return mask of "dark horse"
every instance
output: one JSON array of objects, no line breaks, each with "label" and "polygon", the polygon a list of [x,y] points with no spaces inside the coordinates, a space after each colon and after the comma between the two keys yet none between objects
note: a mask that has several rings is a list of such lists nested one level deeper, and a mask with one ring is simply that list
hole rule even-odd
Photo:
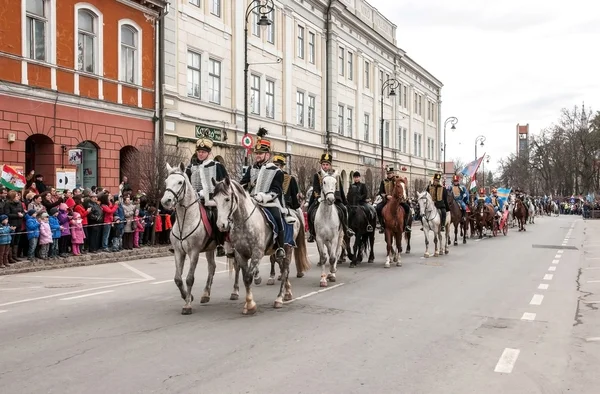
[{"label": "dark horse", "polygon": [[398,267],[402,266],[400,255],[402,251],[402,237],[404,230],[405,212],[400,203],[406,199],[406,179],[396,176],[394,182],[391,199],[386,204],[382,211],[385,227],[385,239],[387,247],[386,261],[384,265],[385,268],[390,268],[390,256]]},{"label": "dark horse", "polygon": [[[454,246],[458,245],[457,238],[458,240],[458,233],[459,227],[461,231],[461,235],[463,239],[463,244],[467,244],[467,219],[466,214],[464,222],[462,219],[462,213],[461,209],[459,205],[455,200],[452,194],[448,192],[447,198],[450,209],[451,218],[451,222],[454,227]],[[451,242],[450,237],[448,237],[448,246]]]},{"label": "dark horse", "polygon": [[[350,268],[354,268],[358,264],[362,263],[363,257],[363,253],[369,255],[368,262],[369,264],[374,263],[374,246],[375,234],[374,230],[376,226],[376,216],[374,210],[371,215],[368,215],[365,209],[361,205],[355,204],[355,201],[349,201],[348,211],[349,219],[349,227],[355,232],[355,240],[353,250],[351,250],[350,242],[346,242],[347,255],[352,258]],[[366,230],[370,227],[371,231]]]},{"label": "dark horse", "polygon": [[477,205],[475,216],[476,227],[478,234],[478,238],[481,239],[483,238],[483,231],[484,227],[488,227],[492,231],[494,223],[493,223],[495,215],[493,207],[489,204],[485,204],[481,199]]},{"label": "dark horse", "polygon": [[524,203],[520,199],[516,199],[515,205],[513,213],[514,217],[518,221],[519,231],[526,231],[525,226],[525,225],[527,218],[527,208],[526,208]]}]

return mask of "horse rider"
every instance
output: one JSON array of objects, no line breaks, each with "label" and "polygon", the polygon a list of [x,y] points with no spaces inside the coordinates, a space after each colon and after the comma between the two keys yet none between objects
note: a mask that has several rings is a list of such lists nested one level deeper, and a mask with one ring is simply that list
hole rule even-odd
[{"label": "horse rider", "polygon": [[449,211],[449,206],[447,200],[447,189],[443,187],[440,183],[441,177],[441,173],[437,173],[433,176],[432,183],[428,186],[427,191],[433,199],[435,207],[438,209],[440,209],[441,227],[440,231],[445,231],[445,227],[447,211]]},{"label": "horse rider", "polygon": [[500,217],[503,210],[504,205],[504,201],[498,197],[497,193],[497,189],[494,187],[491,191],[491,196],[487,197],[486,199],[486,203],[492,205],[494,209],[494,211],[497,217]]},{"label": "horse rider", "polygon": [[286,164],[286,158],[282,155],[275,155],[273,158],[273,163],[278,166],[284,175],[283,185],[282,185],[285,204],[285,207],[289,209],[296,210],[300,208],[300,204],[298,200],[299,189],[297,181],[295,177],[285,171],[284,168]]},{"label": "horse rider", "polygon": [[[372,219],[376,217],[376,213],[371,205],[367,203],[368,193],[366,186],[363,182],[361,182],[361,174],[357,171],[353,173],[353,183],[349,187],[347,195],[347,199],[351,204],[360,206],[365,213],[366,217]],[[367,232],[372,232],[373,230],[372,226],[369,223],[367,226]]]},{"label": "horse rider", "polygon": [[[258,137],[254,149],[255,158],[254,165],[245,172],[240,183],[250,194],[259,205],[269,211],[275,221],[277,229],[277,249],[275,253],[276,258],[281,259],[285,258],[286,254],[284,248],[285,237],[282,210],[284,210],[283,191],[284,173],[276,164],[268,162],[271,158],[271,142],[263,137],[267,134],[267,130],[261,127],[257,135]],[[286,221],[292,223],[296,220],[292,217],[286,217]]]},{"label": "horse rider", "polygon": [[[385,227],[382,213],[387,201],[393,199],[391,194],[394,188],[396,175],[395,169],[393,165],[388,165],[386,168],[386,172],[387,178],[381,181],[378,194],[382,197],[382,201],[377,205],[376,209],[380,225],[379,233],[385,233]],[[403,196],[400,204],[405,212],[404,232],[407,232],[411,230],[409,223],[410,207],[406,201],[406,196]]]},{"label": "horse rider", "polygon": [[[323,178],[328,175],[332,175],[334,171],[332,168],[332,156],[327,152],[321,155],[320,161],[321,169],[313,175],[313,183],[312,181],[313,192],[310,197],[308,210],[309,232],[310,232],[308,242],[314,242],[314,225],[312,216],[318,206],[317,202],[320,196],[321,198],[322,182]],[[344,234],[345,238],[351,237],[355,234],[348,226],[348,212],[346,207],[347,201],[339,176],[337,180],[338,189],[335,193],[335,204],[338,208],[338,213]]]},{"label": "horse rider", "polygon": [[209,158],[213,145],[213,141],[207,138],[199,138],[196,143],[196,153],[192,156],[191,161],[186,170],[186,173],[194,189],[198,194],[201,202],[207,210],[210,218],[214,236],[217,244],[217,257],[225,256],[225,250],[223,245],[226,237],[226,233],[218,231],[215,223],[217,216],[216,209],[216,205],[213,199],[214,186],[212,182],[213,178],[217,182],[221,181],[229,177],[227,171],[223,165],[217,161]]},{"label": "horse rider", "polygon": [[469,194],[465,186],[460,184],[460,179],[459,175],[455,174],[452,180],[453,186],[452,184],[451,190],[455,201],[461,209],[461,221],[464,221],[466,216],[466,208],[469,202]]}]

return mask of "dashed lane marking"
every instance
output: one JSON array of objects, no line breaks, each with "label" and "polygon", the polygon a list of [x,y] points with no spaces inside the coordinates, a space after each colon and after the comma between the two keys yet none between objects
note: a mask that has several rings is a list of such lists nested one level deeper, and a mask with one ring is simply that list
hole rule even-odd
[{"label": "dashed lane marking", "polygon": [[544,297],[544,296],[539,294],[535,294],[532,298],[530,302],[530,305],[541,305],[543,301]]},{"label": "dashed lane marking", "polygon": [[586,341],[591,342],[600,341],[600,337],[589,337],[591,338],[586,338]]},{"label": "dashed lane marking", "polygon": [[553,274],[546,274],[543,279],[546,280],[552,280],[553,278]]},{"label": "dashed lane marking", "polygon": [[521,318],[521,320],[532,321],[534,321],[536,317],[536,313],[533,313],[525,312]]},{"label": "dashed lane marking", "polygon": [[558,255],[555,255],[554,259],[560,259],[562,256],[560,254],[556,254]]},{"label": "dashed lane marking", "polygon": [[600,283],[600,280],[589,280],[591,281],[587,281],[587,283]]},{"label": "dashed lane marking", "polygon": [[553,266],[552,266],[548,268],[548,271],[556,271],[557,267]]},{"label": "dashed lane marking", "polygon": [[560,255],[563,254],[564,250],[560,249],[562,250],[558,250],[557,253],[558,254]]},{"label": "dashed lane marking", "polygon": [[316,291],[311,292],[293,299],[289,301],[284,301],[285,304],[294,302],[295,301],[310,297],[324,292],[329,291],[344,285],[346,283],[340,283],[333,286]]},{"label": "dashed lane marking", "polygon": [[557,259],[556,259],[552,261],[552,264],[559,264],[559,260]]},{"label": "dashed lane marking", "polygon": [[520,353],[519,349],[506,348],[503,352],[494,370],[495,372],[502,373],[511,373],[517,360]]},{"label": "dashed lane marking", "polygon": [[114,290],[107,290],[105,291],[104,291],[93,293],[76,296],[65,298],[60,299],[60,301],[65,301],[83,298],[93,296],[109,293],[114,292]]},{"label": "dashed lane marking", "polygon": [[0,313],[4,313],[9,311],[8,310],[0,310]]},{"label": "dashed lane marking", "polygon": [[584,269],[588,270],[596,270],[600,269],[600,267],[588,267]]},{"label": "dashed lane marking", "polygon": [[547,290],[549,288],[549,284],[540,284],[538,287],[538,289],[543,290]]}]

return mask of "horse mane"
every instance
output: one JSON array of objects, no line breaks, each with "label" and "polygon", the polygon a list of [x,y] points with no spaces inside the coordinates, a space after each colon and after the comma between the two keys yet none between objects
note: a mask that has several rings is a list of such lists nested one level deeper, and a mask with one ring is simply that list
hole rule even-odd
[{"label": "horse mane", "polygon": [[[215,195],[220,194],[227,194],[227,186],[225,181],[221,181],[216,183],[215,187],[214,192]],[[236,180],[229,179],[229,182],[233,189],[239,194],[245,194],[246,192],[239,182],[235,181]]]}]

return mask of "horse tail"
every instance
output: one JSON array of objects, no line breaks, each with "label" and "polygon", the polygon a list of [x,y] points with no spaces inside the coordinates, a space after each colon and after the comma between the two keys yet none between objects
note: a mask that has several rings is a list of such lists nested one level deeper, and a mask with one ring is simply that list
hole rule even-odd
[{"label": "horse tail", "polygon": [[[308,260],[307,247],[305,228],[304,223],[302,219],[300,219],[299,231],[296,240],[296,244],[297,246],[294,250],[294,257],[296,268],[298,273],[308,271],[311,267],[310,261]],[[299,216],[297,212],[296,211],[296,216]]]},{"label": "horse tail", "polygon": [[233,278],[232,277],[232,273],[234,272],[236,268],[235,263],[235,258],[227,257],[227,267],[229,279]]}]

